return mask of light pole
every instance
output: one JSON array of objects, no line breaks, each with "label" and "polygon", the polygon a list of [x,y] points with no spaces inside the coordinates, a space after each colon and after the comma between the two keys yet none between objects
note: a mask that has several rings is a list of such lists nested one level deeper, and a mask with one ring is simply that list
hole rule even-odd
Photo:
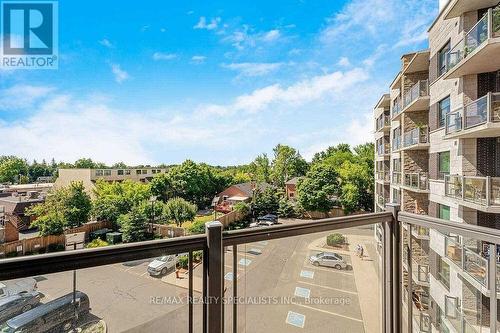
[{"label": "light pole", "polygon": [[155,214],[154,205],[157,199],[157,197],[155,196],[151,196],[149,200],[149,201],[151,204],[150,225],[151,223],[151,239],[154,239],[154,225]]}]

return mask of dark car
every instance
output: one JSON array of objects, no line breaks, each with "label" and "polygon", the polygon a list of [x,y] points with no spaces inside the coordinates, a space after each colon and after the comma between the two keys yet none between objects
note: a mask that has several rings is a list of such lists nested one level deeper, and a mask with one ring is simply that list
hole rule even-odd
[{"label": "dark car", "polygon": [[77,291],[75,294],[76,303],[73,302],[73,292],[46,303],[42,304],[7,321],[0,329],[0,333],[16,333],[20,332],[41,333],[52,331],[59,332],[65,332],[71,329],[79,318],[85,317],[90,312],[90,305],[88,296],[84,292]]},{"label": "dark car", "polygon": [[39,305],[42,294],[38,292],[34,291],[32,292],[23,292],[16,295],[8,296],[4,298],[0,299],[0,323],[8,320],[22,313],[26,312]]},{"label": "dark car", "polygon": [[266,214],[268,215],[260,216],[257,219],[257,221],[269,221],[275,224],[278,222],[278,217],[276,215],[272,214]]}]

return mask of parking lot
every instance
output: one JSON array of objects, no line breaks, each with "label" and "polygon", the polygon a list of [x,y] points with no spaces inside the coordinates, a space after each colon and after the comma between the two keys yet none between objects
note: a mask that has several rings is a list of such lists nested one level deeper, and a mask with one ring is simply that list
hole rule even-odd
[{"label": "parking lot", "polygon": [[[250,243],[237,246],[237,294],[239,298],[237,321],[239,332],[263,332],[267,331],[286,332],[365,332],[355,275],[356,271],[352,267],[352,252],[335,249],[348,265],[347,269],[339,270],[331,267],[315,266],[308,260],[310,256],[326,249],[321,247],[328,233],[297,237]],[[166,276],[151,277],[147,271],[150,259],[80,270],[76,274],[77,289],[89,295],[92,318],[105,320],[109,332],[149,332],[153,331],[176,332],[187,332],[188,308],[185,301],[176,303],[155,301],[155,299],[174,298],[181,299],[187,297],[187,275],[182,279],[176,279],[173,269]],[[45,296],[45,302],[72,292],[73,288],[73,271],[36,277],[39,289]],[[233,294],[233,248],[225,248],[225,295],[228,300]],[[203,264],[194,268],[194,296],[201,297]],[[202,305],[197,303],[194,307],[195,332],[201,332],[202,314]],[[228,303],[225,307],[225,324],[228,332],[232,329],[232,305]],[[371,230],[354,230],[371,238]],[[375,265],[365,261],[364,265]]]}]

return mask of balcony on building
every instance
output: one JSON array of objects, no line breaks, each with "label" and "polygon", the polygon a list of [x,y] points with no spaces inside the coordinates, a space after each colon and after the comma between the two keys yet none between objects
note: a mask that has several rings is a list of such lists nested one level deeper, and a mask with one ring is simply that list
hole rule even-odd
[{"label": "balcony on building", "polygon": [[378,171],[376,172],[376,176],[375,178],[376,182],[386,185],[390,184],[390,173],[389,171],[381,170],[383,171]]},{"label": "balcony on building", "polygon": [[447,115],[446,120],[446,127],[445,138],[468,138],[491,137],[497,137],[500,132],[500,93],[490,93],[484,96]]},{"label": "balcony on building", "polygon": [[386,203],[390,202],[389,201],[389,198],[387,198],[382,195],[378,194],[376,200],[377,204],[380,209],[385,210]]},{"label": "balcony on building", "polygon": [[392,120],[393,120],[398,117],[402,110],[402,99],[400,95],[399,94],[392,102],[391,110],[391,114]]},{"label": "balcony on building", "polygon": [[456,199],[460,205],[485,212],[492,213],[500,213],[500,177],[492,177],[452,175],[447,175],[445,178],[445,196]]},{"label": "balcony on building", "polygon": [[403,105],[401,113],[425,110],[429,108],[429,103],[430,99],[429,94],[429,84],[428,80],[420,80],[413,85],[403,96]]},{"label": "balcony on building", "polygon": [[500,68],[500,58],[498,55],[500,51],[500,6],[492,9],[490,8],[486,14],[479,20],[473,28],[466,32],[465,37],[450,50],[446,55],[446,72],[443,77],[445,79],[453,79],[472,74],[476,74],[495,71]]},{"label": "balcony on building", "polygon": [[429,177],[427,172],[417,172],[413,173],[403,173],[403,183],[401,184],[401,188],[411,191],[419,193],[429,193]]},{"label": "balcony on building", "polygon": [[403,151],[410,150],[424,150],[428,149],[430,145],[429,142],[429,128],[426,124],[425,126],[418,127],[404,133],[402,143],[399,147],[399,150]]},{"label": "balcony on building", "polygon": [[392,172],[391,184],[397,186],[401,185],[402,183],[402,173],[399,171],[396,171]]},{"label": "balcony on building", "polygon": [[377,156],[384,159],[389,159],[390,157],[391,150],[390,149],[389,137],[387,136],[377,140]]},{"label": "balcony on building", "polygon": [[385,112],[379,116],[376,120],[376,132],[387,132],[389,131],[391,126],[391,122],[389,114],[389,112],[385,113]]},{"label": "balcony on building", "polygon": [[448,4],[444,10],[443,18],[446,20],[462,16],[465,13],[479,10],[480,9],[492,7],[498,5],[498,0],[473,0],[475,1],[467,0],[450,0]]}]

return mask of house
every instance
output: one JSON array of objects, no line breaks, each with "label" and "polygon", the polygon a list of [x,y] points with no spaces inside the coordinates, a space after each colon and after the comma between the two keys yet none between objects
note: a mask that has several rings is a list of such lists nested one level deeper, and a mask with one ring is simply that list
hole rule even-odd
[{"label": "house", "polygon": [[20,231],[25,230],[29,228],[31,223],[36,217],[28,216],[26,214],[26,210],[30,207],[39,203],[43,203],[45,199],[38,192],[32,191],[25,195],[14,195],[6,197],[0,197],[0,204],[3,208],[4,222],[4,226],[7,226],[8,223],[12,224],[16,230]]},{"label": "house", "polygon": [[233,185],[227,188],[223,191],[218,194],[212,201],[212,206],[214,206],[217,211],[221,212],[226,213],[232,210],[232,206],[239,202],[251,202],[253,195],[256,190],[263,191],[272,185],[263,182],[247,182]]},{"label": "house", "polygon": [[56,189],[69,186],[73,181],[82,182],[87,193],[92,196],[94,195],[95,184],[97,180],[104,180],[110,182],[120,182],[126,180],[132,180],[146,183],[152,180],[154,176],[161,173],[164,173],[168,170],[164,168],[153,168],[150,167],[146,168],[109,169],[58,169],[58,177],[54,184],[54,188]]},{"label": "house", "polygon": [[298,190],[296,189],[298,181],[304,177],[294,177],[285,183],[285,191],[286,195],[289,200],[295,200],[297,195],[296,191]]}]

